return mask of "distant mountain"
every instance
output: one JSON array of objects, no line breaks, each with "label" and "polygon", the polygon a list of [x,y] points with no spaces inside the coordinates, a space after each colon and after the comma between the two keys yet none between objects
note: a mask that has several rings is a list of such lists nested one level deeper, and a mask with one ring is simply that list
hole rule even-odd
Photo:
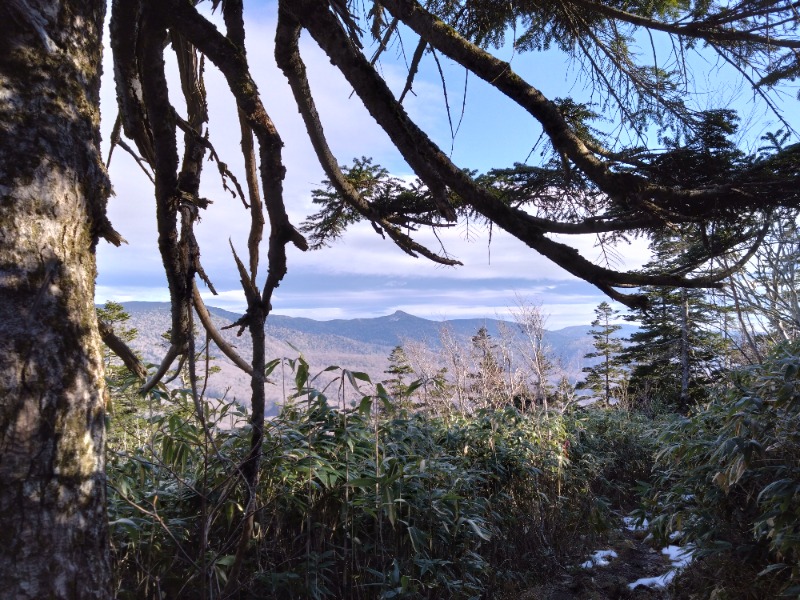
[{"label": "distant mountain", "polygon": [[[487,318],[458,319],[435,321],[421,318],[399,310],[390,315],[376,318],[338,319],[325,321],[276,315],[272,315],[268,318],[265,330],[270,335],[282,340],[292,340],[298,331],[312,336],[335,336],[364,343],[390,347],[401,345],[408,340],[424,342],[434,348],[440,347],[440,332],[443,327],[447,328],[458,338],[471,338],[482,326],[494,337],[500,337],[502,329],[517,331],[517,324],[513,322]],[[547,331],[545,336],[555,353],[569,355],[585,346],[591,346],[591,340],[588,336],[591,326],[571,326],[553,331]],[[241,315],[210,307],[210,312],[224,318],[235,320]],[[623,325],[616,337],[626,337],[637,329],[633,325]]]},{"label": "distant mountain", "polygon": [[[412,342],[419,342],[429,347],[434,356],[441,351],[440,332],[445,326],[453,338],[467,346],[480,327],[485,327],[491,336],[498,340],[519,332],[516,323],[493,319],[461,319],[433,321],[398,311],[390,315],[376,318],[342,319],[324,321],[270,314],[265,327],[267,338],[267,358],[296,357],[299,351],[309,363],[313,373],[332,365],[369,373],[375,382],[388,377],[383,373],[388,367],[388,356],[394,347]],[[170,328],[170,308],[168,303],[148,302],[130,302],[122,304],[131,317],[128,325],[137,329],[138,336],[133,345],[151,363],[159,362],[168,344],[161,334]],[[588,362],[582,357],[592,349],[592,339],[588,334],[591,326],[569,326],[555,331],[547,331],[545,337],[553,360],[559,363],[565,374],[573,381],[581,379],[581,370]],[[209,382],[209,395],[234,397],[241,401],[249,397],[249,380],[228,359],[213,348],[214,365],[221,367],[221,372],[212,376]],[[248,335],[236,337],[236,329],[223,330],[224,337],[248,360],[251,356],[251,345]],[[213,307],[208,308],[219,329],[237,320],[242,315]],[[268,387],[269,399],[279,403],[282,399],[284,384]],[[626,337],[637,328],[624,324],[616,336]],[[205,337],[202,333],[198,335],[198,344],[203,344]],[[273,379],[281,375],[275,372]]]}]

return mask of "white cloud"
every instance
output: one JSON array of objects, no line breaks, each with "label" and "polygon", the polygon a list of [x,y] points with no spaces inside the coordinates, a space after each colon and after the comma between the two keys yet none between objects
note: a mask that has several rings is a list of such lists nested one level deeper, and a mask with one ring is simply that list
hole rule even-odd
[{"label": "white cloud", "polygon": [[145,301],[146,302],[165,302],[169,301],[169,295],[168,290],[164,287],[131,286],[117,285],[112,286],[102,285],[96,285],[95,297],[97,304],[103,304],[107,300],[112,300],[118,302]]},{"label": "white cloud", "polygon": [[[442,267],[424,258],[413,258],[394,246],[392,242],[381,239],[368,224],[357,224],[329,248],[309,253],[294,252],[291,257],[291,268],[311,272],[393,275],[420,278],[477,279],[497,279],[511,277],[523,280],[575,280],[573,276],[506,232],[496,228],[490,233],[484,226],[473,226],[471,240],[465,240],[462,226],[448,230],[440,231],[438,236],[452,256],[465,264],[457,267]],[[617,252],[627,258],[611,266],[632,269],[640,267],[648,258],[646,240],[636,240],[628,247],[617,248]],[[602,252],[597,248],[595,236],[576,236],[568,239],[563,235],[553,239],[575,246],[587,259],[603,264]],[[414,237],[434,251],[439,250],[439,242],[429,232],[421,232]]]}]

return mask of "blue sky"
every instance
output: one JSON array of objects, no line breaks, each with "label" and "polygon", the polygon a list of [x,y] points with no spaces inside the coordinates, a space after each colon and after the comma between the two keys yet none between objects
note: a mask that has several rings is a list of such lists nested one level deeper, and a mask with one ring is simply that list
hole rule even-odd
[{"label": "blue sky", "polygon": [[[272,301],[274,313],[320,319],[381,316],[400,309],[429,319],[505,316],[520,300],[542,306],[550,329],[591,322],[594,308],[606,298],[592,286],[578,280],[501,231],[465,223],[441,235],[450,253],[463,262],[463,267],[447,268],[408,256],[376,235],[369,225],[355,227],[331,248],[305,254],[290,246],[287,276]],[[442,83],[434,69],[423,70],[406,102],[406,109],[423,129],[460,165],[481,171],[526,160],[541,131],[530,116],[473,76],[465,80],[464,72],[441,58],[447,74],[447,90],[454,120],[459,120],[465,86],[465,112],[456,138],[452,141],[444,105]],[[152,187],[130,157],[117,148],[110,170],[116,194],[109,203],[110,219],[130,244],[117,248],[102,244],[98,250],[97,300],[168,300],[166,285],[157,248]],[[263,100],[284,141],[285,201],[295,225],[313,212],[310,190],[320,186],[323,176],[288,87],[273,60],[274,6],[264,1],[248,14],[248,54]],[[350,163],[354,157],[369,156],[400,177],[412,174],[400,156],[320,50],[305,36],[301,46],[318,109],[330,144],[341,165]],[[214,201],[197,228],[205,268],[220,293],[215,297],[204,293],[208,304],[236,311],[245,306],[227,240],[244,256],[249,216],[240,202],[221,189],[214,165],[207,163],[203,194]],[[516,54],[509,48],[499,55],[549,97],[584,95],[577,70],[568,66],[556,52]],[[210,136],[217,150],[242,181],[238,129],[229,92],[223,78],[209,65],[206,70],[211,115]],[[110,54],[106,50],[102,98],[104,140],[108,138],[116,111]],[[405,64],[396,47],[387,52],[381,72],[398,95],[405,81]],[[621,266],[636,267],[647,261],[646,243],[640,239],[631,246],[617,248]],[[572,241],[589,259],[602,259],[590,236]],[[725,84],[720,92],[731,102],[741,102],[747,94],[742,88]],[[412,53],[415,42],[409,37],[406,53]],[[421,235],[418,239],[436,244],[431,235]]]}]

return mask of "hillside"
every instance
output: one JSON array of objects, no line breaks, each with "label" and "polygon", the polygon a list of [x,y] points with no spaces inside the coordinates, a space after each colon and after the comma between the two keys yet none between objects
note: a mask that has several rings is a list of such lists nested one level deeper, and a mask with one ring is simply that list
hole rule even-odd
[{"label": "hillside", "polygon": [[[301,352],[315,374],[332,365],[369,373],[375,382],[384,379],[390,353],[395,346],[415,342],[428,346],[433,356],[439,355],[444,365],[445,357],[441,356],[440,332],[444,326],[460,344],[466,345],[480,327],[486,327],[491,336],[497,340],[518,331],[516,323],[492,319],[459,319],[444,321],[432,321],[398,311],[390,315],[376,318],[322,321],[271,314],[266,325],[268,359],[281,357],[296,358]],[[162,334],[170,328],[169,304],[165,303],[143,302],[128,302],[123,304],[130,317],[129,326],[137,329],[138,335],[133,344],[147,362],[157,363],[168,345]],[[581,378],[581,369],[587,363],[583,357],[592,347],[588,324],[546,332],[545,339],[550,349],[551,359],[573,382]],[[225,396],[246,402],[249,395],[249,380],[228,359],[212,348],[213,364],[222,370],[209,379],[208,395]],[[251,355],[251,344],[248,335],[236,336],[236,328],[222,331],[225,338],[248,360]],[[284,388],[279,369],[272,376],[274,385],[268,386],[268,403],[282,402]],[[216,325],[221,328],[235,321],[241,315],[209,306]],[[619,337],[626,337],[635,328],[626,324],[619,332]],[[289,373],[285,371],[286,389],[290,388]],[[205,336],[199,335],[198,346],[204,344]],[[518,337],[513,343],[522,343]]]}]

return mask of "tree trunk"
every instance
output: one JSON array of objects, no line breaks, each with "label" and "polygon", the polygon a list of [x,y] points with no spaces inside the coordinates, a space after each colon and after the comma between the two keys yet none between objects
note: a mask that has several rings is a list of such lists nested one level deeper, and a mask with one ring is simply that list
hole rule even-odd
[{"label": "tree trunk", "polygon": [[105,204],[110,189],[99,155],[99,81],[102,49],[101,38],[105,6],[104,0],[1,0],[0,5],[0,587],[2,598],[27,599],[111,598],[104,465],[104,391],[101,355],[94,305],[95,247],[98,235],[106,235]]},{"label": "tree trunk", "polygon": [[681,384],[680,401],[682,409],[687,409],[690,404],[689,394],[690,374],[690,363],[689,359],[690,345],[689,335],[690,321],[688,295],[685,288],[681,288],[681,302],[680,325],[681,330],[680,349],[681,371]]}]

